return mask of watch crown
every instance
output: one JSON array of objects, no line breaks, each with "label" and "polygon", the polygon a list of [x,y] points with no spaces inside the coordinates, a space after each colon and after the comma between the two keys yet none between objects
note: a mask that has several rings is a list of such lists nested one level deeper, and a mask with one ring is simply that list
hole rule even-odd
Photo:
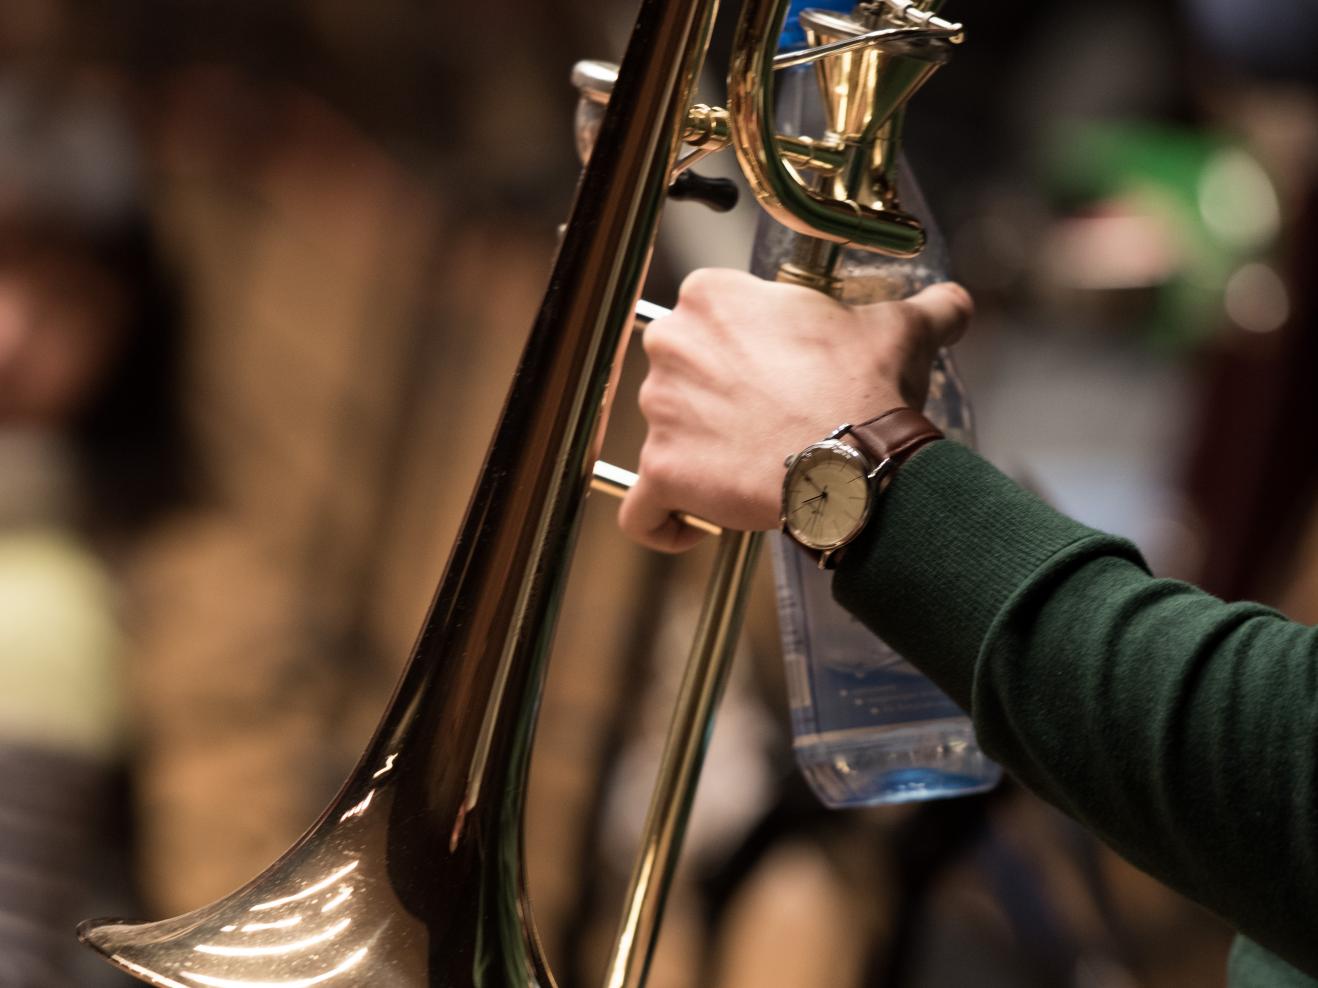
[{"label": "watch crown", "polygon": [[789,454],[784,458],[783,465],[784,467],[790,469],[793,464],[798,457],[799,454]]}]

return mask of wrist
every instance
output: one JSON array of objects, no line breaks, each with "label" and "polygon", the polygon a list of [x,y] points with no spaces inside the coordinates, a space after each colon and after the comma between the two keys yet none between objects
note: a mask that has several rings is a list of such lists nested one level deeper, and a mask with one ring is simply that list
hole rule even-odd
[{"label": "wrist", "polygon": [[781,523],[784,533],[817,558],[821,569],[835,564],[842,552],[864,529],[890,474],[919,449],[944,435],[927,418],[907,406],[898,406],[857,425],[844,425],[787,460],[782,492]]}]

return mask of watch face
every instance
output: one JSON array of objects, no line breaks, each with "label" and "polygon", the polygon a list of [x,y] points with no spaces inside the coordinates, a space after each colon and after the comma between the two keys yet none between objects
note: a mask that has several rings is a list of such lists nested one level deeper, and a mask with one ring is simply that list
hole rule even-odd
[{"label": "watch face", "polygon": [[864,454],[848,444],[833,439],[809,446],[791,464],[784,482],[783,523],[791,536],[813,549],[824,550],[837,548],[853,539],[865,525],[871,506],[870,465]]}]

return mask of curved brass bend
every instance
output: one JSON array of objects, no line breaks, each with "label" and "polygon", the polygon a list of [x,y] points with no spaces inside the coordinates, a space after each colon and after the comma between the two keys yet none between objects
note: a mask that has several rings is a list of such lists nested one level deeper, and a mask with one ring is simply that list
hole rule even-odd
[{"label": "curved brass bend", "polygon": [[784,162],[779,150],[774,123],[775,87],[773,52],[790,0],[746,0],[737,30],[728,79],[728,100],[733,144],[749,184],[760,203],[775,221],[796,232],[836,243],[901,257],[914,257],[925,245],[923,225],[915,217],[897,211],[870,208],[853,200],[837,200],[807,189],[796,172]]}]

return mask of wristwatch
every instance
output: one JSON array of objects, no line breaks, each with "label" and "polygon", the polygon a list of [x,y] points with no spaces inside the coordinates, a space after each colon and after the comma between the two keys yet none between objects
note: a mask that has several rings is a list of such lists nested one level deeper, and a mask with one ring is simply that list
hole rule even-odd
[{"label": "wristwatch", "polygon": [[943,433],[918,411],[899,406],[859,425],[841,425],[826,438],[787,458],[782,494],[781,522],[784,533],[817,558],[820,569],[831,568],[840,561],[842,550],[863,531],[885,480],[895,468],[924,444],[943,437]]}]

